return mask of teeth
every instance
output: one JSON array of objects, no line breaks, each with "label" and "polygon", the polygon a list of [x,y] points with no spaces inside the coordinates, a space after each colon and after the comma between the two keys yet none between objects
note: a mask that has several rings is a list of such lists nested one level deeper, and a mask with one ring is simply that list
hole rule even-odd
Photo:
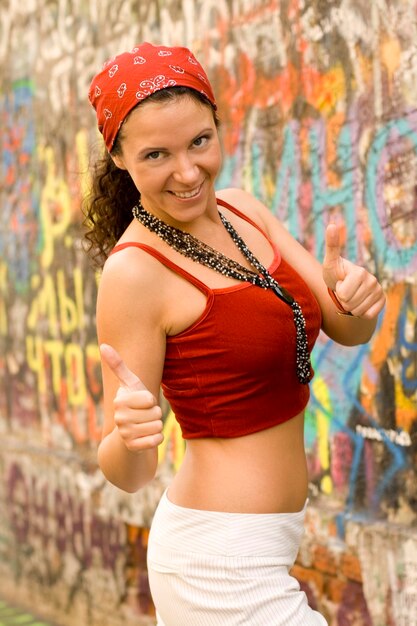
[{"label": "teeth", "polygon": [[201,186],[197,189],[189,192],[173,192],[176,197],[187,199],[185,198],[190,198],[197,195],[199,193]]}]

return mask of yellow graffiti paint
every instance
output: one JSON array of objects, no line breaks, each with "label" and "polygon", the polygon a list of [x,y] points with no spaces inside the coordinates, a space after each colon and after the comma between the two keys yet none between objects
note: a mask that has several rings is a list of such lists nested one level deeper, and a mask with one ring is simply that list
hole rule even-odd
[{"label": "yellow graffiti paint", "polygon": [[176,472],[178,471],[182,463],[185,451],[185,443],[182,437],[180,426],[176,420],[174,414],[171,409],[165,421],[163,430],[164,440],[159,447],[159,462],[162,463],[166,457],[168,446],[169,446],[172,452],[173,465]]},{"label": "yellow graffiti paint", "polygon": [[97,344],[88,344],[86,348],[86,375],[88,382],[89,389],[94,396],[102,395],[101,363],[101,357],[99,348]]},{"label": "yellow graffiti paint", "polygon": [[98,288],[100,281],[102,273],[103,272],[99,269],[94,272],[95,281],[97,288]]},{"label": "yellow graffiti paint", "polygon": [[84,325],[83,290],[82,273],[80,268],[73,268],[74,295],[74,299],[68,296],[66,288],[65,274],[63,270],[57,270],[57,290],[60,315],[61,331],[65,336],[77,329],[82,329]]},{"label": "yellow graffiti paint", "polygon": [[46,383],[46,374],[43,356],[44,354],[42,342],[42,338],[27,335],[26,340],[26,358],[29,368],[36,374],[37,380],[37,388],[39,395],[45,394],[47,386]]},{"label": "yellow graffiti paint", "polygon": [[85,405],[87,398],[87,391],[84,364],[83,352],[81,347],[77,344],[71,343],[66,346],[65,351],[66,376],[68,396],[68,401],[71,406],[80,406]]},{"label": "yellow graffiti paint", "polygon": [[[80,345],[71,342],[66,344],[60,339],[46,339],[28,334],[26,338],[26,357],[28,365],[37,378],[37,389],[40,396],[51,392],[59,402],[64,388],[66,395],[66,401],[69,407],[85,407],[88,399],[87,377],[90,385],[98,386],[99,382],[94,380],[94,374],[91,369],[87,373],[84,356],[84,350]],[[99,351],[96,345],[89,345],[86,349],[87,356],[97,362],[99,361]]]},{"label": "yellow graffiti paint", "polygon": [[40,220],[43,237],[43,248],[40,258],[40,263],[43,268],[47,268],[51,265],[54,254],[55,241],[64,235],[70,223],[71,213],[71,195],[67,183],[61,178],[57,176],[54,153],[51,147],[40,147],[38,151],[40,162],[44,164],[46,169],[45,183],[41,194],[40,203]]},{"label": "yellow graffiti paint", "polygon": [[32,301],[27,320],[28,329],[33,330],[37,329],[40,321],[46,318],[48,323],[48,333],[54,338],[62,335],[66,336],[78,329],[82,330],[85,324],[84,313],[83,280],[81,268],[75,267],[73,271],[73,287],[74,297],[68,296],[67,281],[63,270],[58,270],[55,277],[51,273],[46,273],[42,282],[40,276],[35,274],[31,278],[31,289],[36,295]]},{"label": "yellow graffiti paint", "polygon": [[44,354],[49,357],[50,366],[52,381],[52,388],[54,393],[57,397],[60,395],[63,376],[62,372],[61,363],[64,347],[62,341],[58,340],[48,340],[43,342],[43,346]]},{"label": "yellow graffiti paint", "polygon": [[58,308],[56,295],[53,278],[49,273],[45,276],[42,283],[39,275],[35,274],[31,278],[31,288],[33,292],[37,294],[31,303],[27,319],[27,326],[29,330],[34,330],[38,327],[39,321],[46,318],[48,321],[48,330],[52,337],[57,337],[59,329],[58,316]]},{"label": "yellow graffiti paint", "polygon": [[[317,409],[316,413],[318,442],[318,454],[321,466],[325,472],[330,468],[329,442],[329,417],[322,411]],[[323,379],[317,376],[312,383],[314,393],[321,405],[325,408],[328,413],[331,413],[331,403],[328,388]],[[333,488],[333,484],[330,476],[326,475],[321,482],[321,489],[323,493],[328,494],[332,492]]]},{"label": "yellow graffiti paint", "polygon": [[81,197],[84,198],[88,195],[91,183],[91,177],[89,174],[89,152],[87,134],[85,130],[80,130],[76,135],[75,144],[79,167],[80,177],[79,177]]},{"label": "yellow graffiti paint", "polygon": [[0,263],[0,336],[6,337],[8,334],[7,309],[6,308],[6,298],[8,290],[7,273],[8,275],[8,266],[4,263]]},{"label": "yellow graffiti paint", "polygon": [[409,398],[404,394],[401,380],[395,380],[395,395],[396,417],[396,426],[408,432],[410,432],[412,424],[415,422],[416,416],[416,404],[415,397]]},{"label": "yellow graffiti paint", "polygon": [[383,38],[380,44],[380,57],[382,64],[385,66],[388,76],[387,86],[391,87],[393,83],[393,76],[400,66],[402,57],[402,51],[400,41],[394,37],[390,37],[386,35]]},{"label": "yellow graffiti paint", "polygon": [[343,102],[346,96],[346,80],[344,68],[338,65],[323,75],[316,74],[314,82],[310,88],[311,92],[310,99],[312,105],[323,113],[323,115],[328,115],[332,113],[340,102]]}]

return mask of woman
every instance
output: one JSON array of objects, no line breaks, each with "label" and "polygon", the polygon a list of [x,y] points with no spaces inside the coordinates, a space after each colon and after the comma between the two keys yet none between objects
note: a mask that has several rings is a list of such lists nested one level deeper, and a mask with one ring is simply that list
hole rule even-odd
[{"label": "woman", "polygon": [[222,163],[215,98],[204,70],[188,49],[143,44],[110,60],[92,82],[89,94],[108,153],[97,168],[87,215],[91,227],[88,238],[100,255],[107,256],[98,293],[97,322],[103,369],[105,422],[99,452],[99,464],[108,480],[127,492],[135,492],[155,477],[159,444],[163,441],[162,413],[157,401],[161,386],[176,415],[187,443],[183,464],[160,502],[152,524],[148,553],[149,580],[160,626],[257,625],[320,625],[327,621],[310,608],[296,581],[287,574],[296,557],[303,529],[308,480],[303,440],[303,413],[309,397],[308,383],[313,374],[309,356],[320,329],[343,346],[368,342],[385,301],[381,287],[371,274],[340,256],[339,232],[334,224],[327,227],[325,260],[321,266],[284,228],[259,201],[243,191],[231,188],[215,193],[214,183]]}]

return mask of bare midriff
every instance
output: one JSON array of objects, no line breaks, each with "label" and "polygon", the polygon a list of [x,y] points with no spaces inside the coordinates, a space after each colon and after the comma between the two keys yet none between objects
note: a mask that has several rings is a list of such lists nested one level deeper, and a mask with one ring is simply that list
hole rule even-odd
[{"label": "bare midriff", "polygon": [[187,440],[185,456],[182,464],[169,488],[168,497],[175,504],[185,507],[204,510],[249,513],[279,513],[300,511],[304,506],[307,495],[308,481],[306,460],[304,446],[304,414],[300,413],[289,421],[271,428],[241,437],[224,439],[214,438]]}]

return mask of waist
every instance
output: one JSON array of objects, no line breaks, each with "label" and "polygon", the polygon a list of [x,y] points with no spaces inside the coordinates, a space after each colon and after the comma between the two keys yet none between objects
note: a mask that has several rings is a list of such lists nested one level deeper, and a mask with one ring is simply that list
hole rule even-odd
[{"label": "waist", "polygon": [[302,508],[306,499],[308,483],[303,431],[303,413],[288,422],[247,436],[231,439],[198,439],[188,441],[183,462],[170,487],[170,500],[177,505],[192,508],[227,512],[256,513],[274,513],[297,512]]}]

